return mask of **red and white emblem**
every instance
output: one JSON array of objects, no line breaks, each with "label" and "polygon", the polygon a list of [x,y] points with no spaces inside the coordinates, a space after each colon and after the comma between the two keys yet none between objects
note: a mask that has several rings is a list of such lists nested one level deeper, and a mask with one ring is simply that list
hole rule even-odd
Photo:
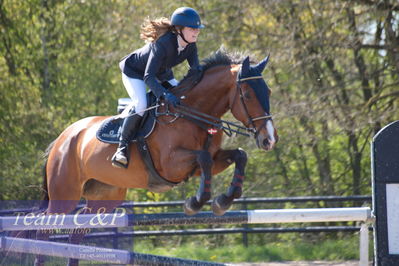
[{"label": "red and white emblem", "polygon": [[217,129],[213,128],[209,128],[208,130],[208,134],[213,135],[217,133],[219,131]]}]

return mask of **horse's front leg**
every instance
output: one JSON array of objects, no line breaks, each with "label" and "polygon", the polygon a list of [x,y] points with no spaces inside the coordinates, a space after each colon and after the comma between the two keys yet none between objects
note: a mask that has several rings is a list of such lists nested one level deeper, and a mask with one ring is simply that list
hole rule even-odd
[{"label": "horse's front leg", "polygon": [[211,197],[211,176],[212,178],[211,172],[213,161],[211,155],[208,151],[202,150],[200,151],[193,151],[196,155],[196,161],[200,167],[201,173],[201,178],[200,185],[197,191],[196,195],[186,199],[184,206],[184,212],[188,215],[192,215],[196,214]]},{"label": "horse's front leg", "polygon": [[215,170],[218,172],[223,170],[229,166],[233,162],[235,162],[235,166],[234,175],[230,186],[226,193],[220,195],[213,200],[212,205],[212,209],[214,214],[220,216],[224,214],[230,207],[234,199],[241,197],[242,193],[242,185],[244,180],[246,163],[247,163],[247,156],[244,150],[240,149],[233,150],[221,150],[216,154],[215,159]]}]

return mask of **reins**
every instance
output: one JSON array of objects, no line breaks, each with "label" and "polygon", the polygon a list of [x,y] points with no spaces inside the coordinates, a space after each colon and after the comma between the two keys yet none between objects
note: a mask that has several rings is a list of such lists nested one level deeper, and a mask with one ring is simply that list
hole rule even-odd
[{"label": "reins", "polygon": [[[253,118],[249,115],[248,109],[244,101],[244,98],[241,87],[241,83],[250,80],[259,79],[264,77],[260,76],[262,75],[243,78],[239,78],[239,73],[237,79],[237,90],[232,105],[234,105],[237,93],[239,92],[241,102],[248,118],[248,121],[251,127],[245,127],[237,124],[233,122],[228,121],[209,115],[182,104],[176,107],[178,113],[170,112],[168,106],[166,111],[161,113],[156,111],[156,117],[163,115],[174,116],[174,119],[173,119],[167,123],[172,123],[179,118],[190,118],[193,122],[196,121],[204,123],[212,126],[217,129],[222,129],[229,137],[233,135],[233,133],[249,137],[252,135],[256,138],[259,133],[254,123],[256,121],[261,120],[265,120],[265,124],[268,120],[272,119],[272,115],[266,115]],[[232,109],[232,106],[229,107]]]},{"label": "reins", "polygon": [[[207,114],[194,109],[195,108],[189,107],[181,104],[176,107],[178,112],[170,112],[168,107],[166,104],[167,110],[163,112],[156,111],[155,117],[164,116],[170,116],[174,117],[172,120],[167,122],[169,124],[175,122],[179,118],[183,118],[188,119],[195,123],[198,122],[210,125],[215,129],[223,130],[229,137],[233,135],[233,133],[249,137],[251,135],[247,133],[243,132],[244,131],[252,133],[252,130],[246,127],[241,126],[229,121],[224,120]],[[196,124],[201,127],[205,130],[208,130],[202,125],[198,123]],[[158,120],[156,121],[159,123],[165,123]]]},{"label": "reins", "polygon": [[233,134],[234,133],[249,137],[251,135],[243,132],[239,130],[242,130],[251,133],[252,133],[250,129],[229,121],[221,119],[204,113],[196,110],[191,107],[183,106],[185,105],[181,105],[176,108],[182,113],[182,114],[189,117],[201,122],[211,125],[215,128],[218,129],[222,129],[228,136],[232,136]]},{"label": "reins", "polygon": [[[241,104],[243,105],[249,123],[251,127],[245,127],[232,122],[215,117],[199,111],[191,107],[181,104],[176,107],[177,112],[173,112],[169,111],[169,106],[163,103],[152,106],[142,111],[147,111],[156,108],[155,112],[155,116],[158,123],[165,124],[169,124],[175,122],[179,118],[185,118],[190,120],[205,130],[208,129],[199,123],[210,125],[215,129],[223,130],[229,137],[234,133],[248,137],[253,136],[256,138],[259,133],[254,123],[256,121],[261,120],[265,120],[265,124],[268,120],[272,119],[272,115],[266,115],[253,118],[249,114],[247,106],[245,103],[243,94],[241,86],[241,83],[250,80],[259,79],[264,77],[260,76],[262,75],[243,78],[240,78],[238,73],[237,78],[237,87],[236,94],[233,101],[232,106],[230,106],[230,111],[234,105],[236,97],[239,92]],[[170,121],[166,122],[162,122],[157,118],[161,116],[170,116],[175,117]],[[158,112],[158,107],[166,105],[166,110],[162,112]],[[119,117],[124,118],[129,115],[124,115],[120,114]]]}]

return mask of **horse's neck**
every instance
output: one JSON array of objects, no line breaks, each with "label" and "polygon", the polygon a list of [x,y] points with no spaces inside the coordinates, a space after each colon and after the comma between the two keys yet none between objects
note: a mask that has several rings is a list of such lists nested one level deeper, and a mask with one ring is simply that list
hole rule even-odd
[{"label": "horse's neck", "polygon": [[220,66],[209,69],[202,79],[187,95],[187,105],[191,106],[197,110],[211,115],[220,118],[223,114],[227,112],[229,108],[229,97],[232,85],[235,79],[230,66]]}]

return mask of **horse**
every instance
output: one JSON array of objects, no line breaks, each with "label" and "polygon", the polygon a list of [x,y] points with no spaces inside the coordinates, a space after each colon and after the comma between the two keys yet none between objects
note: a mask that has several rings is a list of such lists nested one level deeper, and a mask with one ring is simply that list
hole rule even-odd
[{"label": "horse", "polygon": [[[139,153],[137,145],[133,144],[129,146],[130,162],[127,169],[112,167],[111,158],[117,148],[116,144],[102,143],[96,137],[96,133],[103,121],[110,117],[104,116],[95,116],[82,119],[67,127],[49,147],[43,184],[46,199],[48,203],[46,214],[71,213],[82,197],[86,199],[87,212],[94,213],[101,207],[110,212],[124,200],[128,188],[149,188],[149,172]],[[146,140],[156,171],[166,180],[176,185],[191,176],[201,176],[200,185],[196,194],[185,201],[184,208],[185,214],[192,215],[198,212],[211,197],[212,176],[221,172],[235,162],[235,169],[231,184],[227,192],[213,199],[212,210],[217,215],[223,215],[235,199],[241,197],[247,159],[245,151],[241,149],[225,150],[221,148],[223,134],[222,130],[213,130],[212,138],[204,126],[207,122],[195,123],[189,119],[179,118],[171,123],[169,116],[160,116],[153,132]],[[220,49],[204,61],[202,79],[191,88],[184,89],[186,78],[171,91],[181,99],[181,105],[207,115],[217,122],[228,110],[254,137],[259,148],[269,152],[279,139],[271,117],[269,99],[270,91],[261,75],[268,61],[268,57],[255,65],[251,65],[249,56],[238,58]],[[165,105],[160,107],[179,114],[180,106],[174,107]],[[79,243],[81,237],[70,236],[70,243]],[[36,265],[43,265],[43,257],[36,259]],[[77,260],[70,259],[69,265],[77,265]],[[163,192],[173,187],[168,186],[157,192]],[[43,235],[38,239],[46,239]]]}]

